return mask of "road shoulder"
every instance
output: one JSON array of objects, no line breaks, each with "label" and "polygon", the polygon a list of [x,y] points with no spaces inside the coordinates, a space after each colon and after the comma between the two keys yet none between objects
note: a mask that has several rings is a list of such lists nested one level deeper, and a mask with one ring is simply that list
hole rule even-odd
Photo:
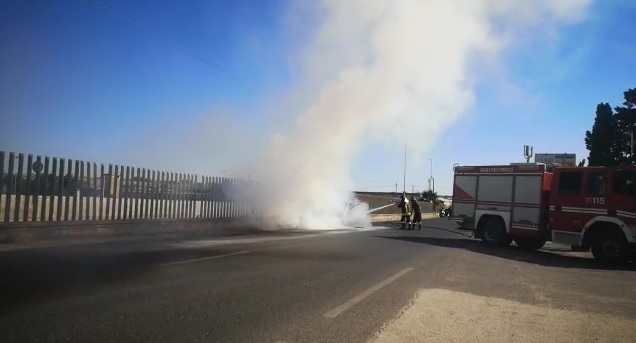
[{"label": "road shoulder", "polygon": [[370,342],[374,343],[395,342],[464,342],[468,341],[497,343],[566,342],[636,342],[636,334],[633,329],[636,321],[620,317],[560,309],[526,304],[504,299],[486,297],[442,289],[424,289],[419,291],[412,303],[401,312],[396,319],[385,326]]}]

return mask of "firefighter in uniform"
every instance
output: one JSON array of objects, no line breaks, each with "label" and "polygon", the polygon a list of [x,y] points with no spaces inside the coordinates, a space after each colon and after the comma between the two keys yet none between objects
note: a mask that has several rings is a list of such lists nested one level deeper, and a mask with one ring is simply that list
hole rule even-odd
[{"label": "firefighter in uniform", "polygon": [[418,226],[418,230],[421,230],[421,223],[422,219],[421,208],[414,195],[411,198],[411,205],[413,212],[412,230],[413,229],[415,229],[415,225],[417,222]]},{"label": "firefighter in uniform", "polygon": [[402,230],[407,229],[407,225],[408,225],[408,229],[410,229],[411,223],[411,217],[410,208],[408,200],[404,194],[398,204],[398,206],[401,210],[401,228]]}]

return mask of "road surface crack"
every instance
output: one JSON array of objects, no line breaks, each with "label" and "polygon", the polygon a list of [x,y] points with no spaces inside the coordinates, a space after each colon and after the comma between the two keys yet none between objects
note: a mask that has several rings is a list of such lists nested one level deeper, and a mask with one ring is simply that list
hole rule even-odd
[{"label": "road surface crack", "polygon": [[374,341],[374,340],[379,338],[384,331],[402,317],[410,308],[414,306],[419,297],[423,290],[423,289],[416,292],[415,296],[411,299],[407,305],[403,306],[397,315],[393,318],[385,323],[375,332],[374,336],[367,341],[368,342]]}]

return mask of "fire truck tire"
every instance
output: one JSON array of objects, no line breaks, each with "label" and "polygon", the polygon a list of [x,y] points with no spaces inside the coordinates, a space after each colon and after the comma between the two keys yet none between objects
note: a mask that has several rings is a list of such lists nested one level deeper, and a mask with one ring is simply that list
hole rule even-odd
[{"label": "fire truck tire", "polygon": [[629,257],[628,244],[623,234],[612,230],[602,235],[598,235],[594,237],[591,243],[591,251],[595,259],[601,262],[610,262],[608,263],[625,262]]},{"label": "fire truck tire", "polygon": [[482,241],[490,245],[497,246],[501,247],[510,245],[512,239],[507,233],[505,228],[505,224],[501,218],[495,217],[494,216],[485,218],[479,223],[483,225],[482,229]]},{"label": "fire truck tire", "polygon": [[537,250],[541,248],[545,245],[546,241],[545,239],[537,238],[516,237],[514,240],[517,246],[522,249],[527,250]]}]

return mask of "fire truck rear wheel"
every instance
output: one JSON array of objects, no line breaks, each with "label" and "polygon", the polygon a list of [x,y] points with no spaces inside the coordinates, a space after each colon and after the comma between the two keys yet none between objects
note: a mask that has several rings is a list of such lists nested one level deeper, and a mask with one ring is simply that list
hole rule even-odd
[{"label": "fire truck rear wheel", "polygon": [[518,247],[525,250],[537,250],[543,247],[546,242],[546,239],[534,238],[519,237],[514,239],[515,242]]},{"label": "fire truck rear wheel", "polygon": [[499,246],[508,246],[512,241],[512,240],[507,233],[505,228],[505,224],[501,218],[495,217],[490,217],[482,219],[479,224],[483,225],[482,232],[482,240],[486,243],[490,245]]},{"label": "fire truck rear wheel", "polygon": [[627,260],[629,256],[628,251],[628,243],[623,235],[616,232],[608,232],[607,234],[595,236],[591,244],[591,251],[596,260],[603,262],[623,262]]}]

